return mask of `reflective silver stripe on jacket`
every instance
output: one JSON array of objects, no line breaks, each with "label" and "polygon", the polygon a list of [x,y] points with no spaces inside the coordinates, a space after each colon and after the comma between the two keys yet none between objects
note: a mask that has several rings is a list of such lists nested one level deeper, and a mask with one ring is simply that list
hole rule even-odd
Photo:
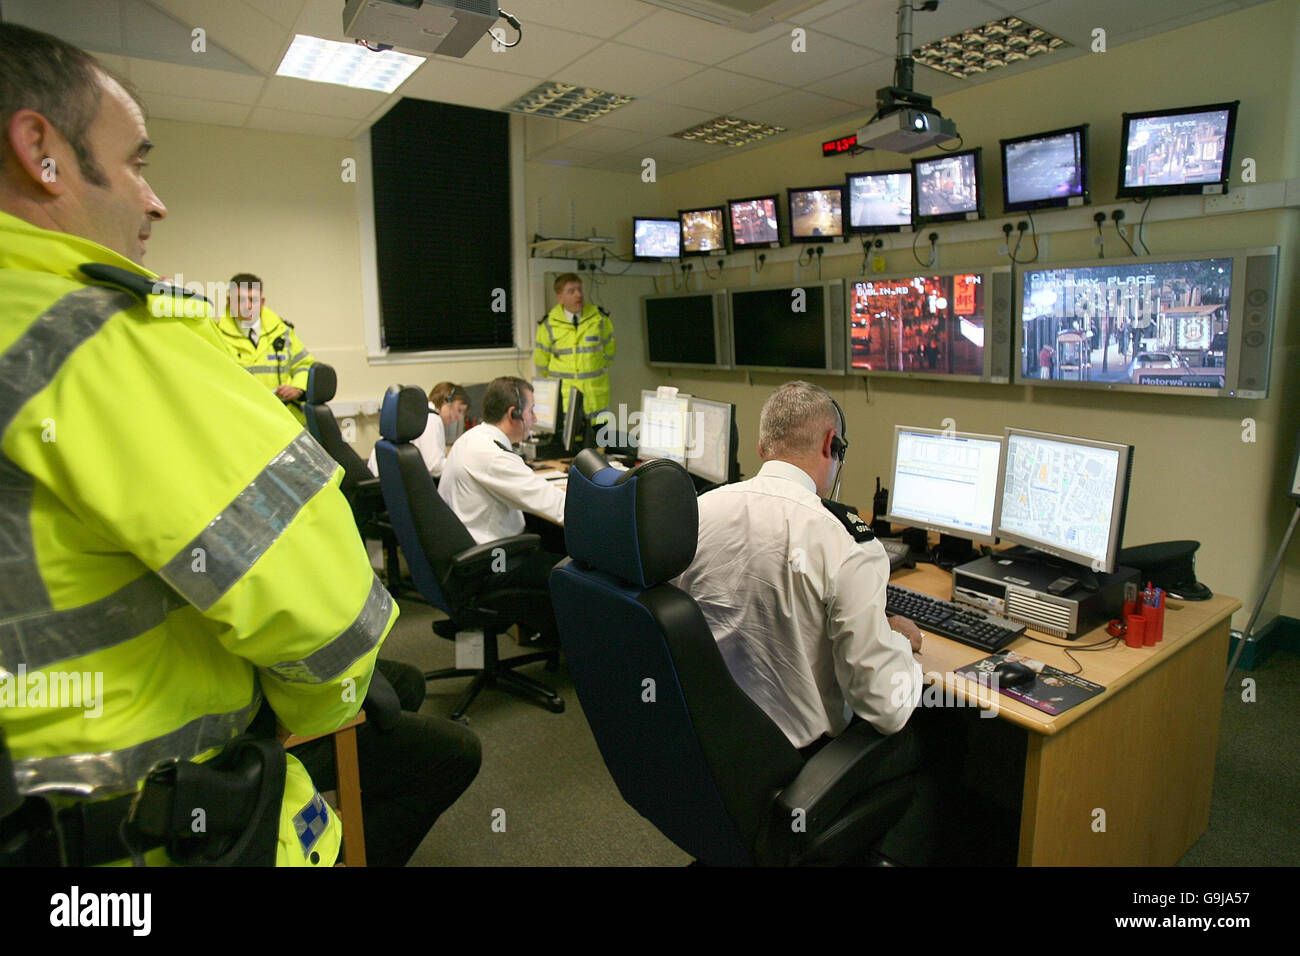
[{"label": "reflective silver stripe on jacket", "polygon": [[47,610],[5,620],[0,625],[0,660],[9,669],[20,662],[33,671],[123,644],[161,625],[172,611],[185,605],[185,600],[154,573],[149,572],[103,598],[78,607],[60,610]]},{"label": "reflective silver stripe on jacket", "polygon": [[575,350],[578,354],[598,353],[603,351],[603,347],[599,345],[580,347]]},{"label": "reflective silver stripe on jacket", "polygon": [[21,759],[14,762],[14,772],[19,792],[29,794],[53,791],[66,791],[93,798],[106,797],[135,790],[143,777],[158,763],[171,758],[186,760],[212,749],[221,747],[246,729],[261,701],[260,691],[255,690],[251,704],[232,712],[202,716],[173,731],[129,747],[113,751]]},{"label": "reflective silver stripe on jacket", "polygon": [[[90,285],[67,294],[51,305],[0,356],[0,436],[4,435],[21,409],[52,382],[66,360],[78,347],[95,335],[112,316],[139,303],[138,299],[122,290]],[[33,478],[0,453],[0,612],[6,620],[51,608],[51,601],[35,560],[31,526]],[[52,422],[56,428],[64,423]]]},{"label": "reflective silver stripe on jacket", "polygon": [[382,637],[392,609],[392,598],[376,576],[361,610],[351,625],[328,644],[301,660],[276,664],[267,669],[284,681],[292,683],[322,683],[335,679],[359,659],[377,646]]},{"label": "reflective silver stripe on jacket", "polygon": [[309,356],[309,352],[304,347],[304,349],[290,357],[288,361],[291,365],[296,363]]},{"label": "reflective silver stripe on jacket", "polygon": [[287,360],[279,364],[273,365],[246,366],[245,370],[251,374],[275,373],[280,372],[288,373]]},{"label": "reflective silver stripe on jacket", "polygon": [[202,612],[207,610],[240,579],[271,546],[309,500],[328,483],[338,464],[304,430],[269,462],[223,511],[160,570],[161,577]]},{"label": "reflective silver stripe on jacket", "polygon": [[572,379],[583,380],[601,377],[607,374],[604,368],[599,370],[575,373],[571,372],[560,372],[552,370],[549,374],[554,377],[562,379]]}]

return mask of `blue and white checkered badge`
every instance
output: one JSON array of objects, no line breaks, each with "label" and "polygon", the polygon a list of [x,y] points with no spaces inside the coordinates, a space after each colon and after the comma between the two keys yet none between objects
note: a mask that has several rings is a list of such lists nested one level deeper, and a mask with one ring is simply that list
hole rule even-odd
[{"label": "blue and white checkered badge", "polygon": [[304,856],[308,854],[325,831],[329,821],[329,810],[326,802],[318,792],[313,794],[312,800],[293,818],[294,828],[300,842]]}]

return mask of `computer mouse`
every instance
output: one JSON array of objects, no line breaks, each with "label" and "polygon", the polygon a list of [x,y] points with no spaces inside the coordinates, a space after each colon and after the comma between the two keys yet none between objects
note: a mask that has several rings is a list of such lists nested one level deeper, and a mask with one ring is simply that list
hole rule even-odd
[{"label": "computer mouse", "polygon": [[1025,685],[1032,684],[1038,675],[1035,671],[1026,665],[1018,662],[1003,662],[995,670],[1000,686],[1014,689]]}]

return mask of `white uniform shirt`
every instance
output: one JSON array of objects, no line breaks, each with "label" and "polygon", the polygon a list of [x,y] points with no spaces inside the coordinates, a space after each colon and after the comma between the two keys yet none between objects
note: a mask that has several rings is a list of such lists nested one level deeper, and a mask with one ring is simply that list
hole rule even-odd
[{"label": "white uniform shirt", "polygon": [[[409,443],[418,449],[431,476],[436,478],[440,477],[445,466],[446,452],[445,427],[434,406],[429,404],[429,418],[424,432]],[[373,448],[368,461],[368,467],[371,473],[378,478],[377,453]]]},{"label": "white uniform shirt", "polygon": [[780,727],[795,747],[806,747],[824,734],[839,735],[855,712],[883,734],[895,733],[905,725],[918,698],[922,675],[907,638],[891,630],[884,612],[889,560],[878,540],[858,543],[818,499],[815,483],[803,470],[787,462],[771,460],[752,479],[711,491],[699,498],[699,541],[695,559],[675,583],[698,602],[734,680]]},{"label": "white uniform shirt", "polygon": [[463,523],[478,544],[524,532],[523,510],[563,525],[566,492],[533,472],[510,448],[509,439],[498,427],[487,423],[480,423],[460,437],[453,445],[447,457],[439,485],[439,493]]}]

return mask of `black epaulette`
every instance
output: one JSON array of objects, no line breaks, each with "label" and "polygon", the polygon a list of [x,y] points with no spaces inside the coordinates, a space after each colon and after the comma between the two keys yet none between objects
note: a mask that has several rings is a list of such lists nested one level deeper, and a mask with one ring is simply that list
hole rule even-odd
[{"label": "black epaulette", "polygon": [[850,535],[858,542],[874,540],[875,536],[868,523],[864,521],[854,509],[847,505],[826,499],[822,499],[823,506],[842,523]]},{"label": "black epaulette", "polygon": [[542,315],[540,319],[538,320],[537,325],[540,326],[545,323],[546,323],[549,317],[549,313]]},{"label": "black epaulette", "polygon": [[118,267],[100,263],[87,263],[78,267],[82,273],[95,281],[108,283],[124,289],[134,294],[144,302],[150,295],[157,295],[187,298],[201,300],[210,306],[214,305],[201,294],[161,280],[152,280],[138,273]]},{"label": "black epaulette", "polygon": [[602,306],[597,305],[597,310],[606,318],[610,318],[610,313]]}]

